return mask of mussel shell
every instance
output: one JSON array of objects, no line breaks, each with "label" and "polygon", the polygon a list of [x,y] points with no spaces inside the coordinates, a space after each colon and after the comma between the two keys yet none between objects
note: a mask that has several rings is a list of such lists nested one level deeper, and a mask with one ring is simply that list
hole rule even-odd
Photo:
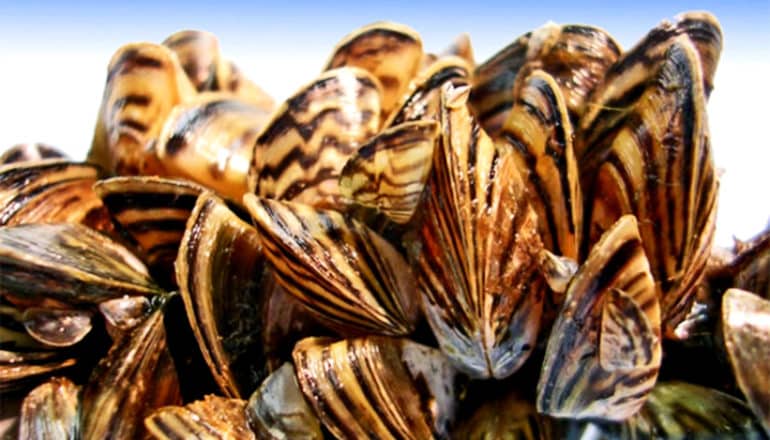
[{"label": "mussel shell", "polygon": [[161,292],[148,275],[145,266],[123,246],[89,228],[74,224],[30,225],[0,228],[0,284],[3,295],[17,303],[40,304],[49,299],[67,304],[94,304],[125,295],[155,295]]},{"label": "mussel shell", "polygon": [[154,307],[150,298],[142,296],[125,296],[101,302],[98,307],[99,311],[104,319],[106,329],[113,340],[117,340],[120,336],[136,327],[151,312]]},{"label": "mussel shell", "polygon": [[270,374],[255,392],[250,397],[246,407],[246,415],[252,430],[257,434],[257,438],[281,440],[299,439],[310,440],[322,440],[323,436],[319,419],[305,399],[299,387],[293,365],[287,362]]},{"label": "mussel shell", "polygon": [[538,412],[557,417],[623,420],[633,415],[640,409],[656,381],[662,358],[660,310],[653,281],[634,217],[626,215],[619,220],[601,238],[569,284],[564,303],[551,332],[537,389]]},{"label": "mussel shell", "polygon": [[543,247],[537,232],[537,216],[528,201],[524,185],[512,156],[497,150],[492,141],[471,117],[466,105],[469,90],[467,86],[454,87],[446,83],[442,92],[441,118],[442,131],[434,160],[427,198],[422,210],[423,221],[419,231],[419,241],[409,249],[418,262],[425,314],[442,350],[460,370],[474,377],[502,378],[510,375],[526,360],[535,344],[543,304],[543,292],[537,266],[537,255]]},{"label": "mussel shell", "polygon": [[371,438],[429,439],[446,437],[449,424],[454,416],[456,401],[455,379],[456,373],[446,358],[437,350],[403,339],[370,336],[370,337],[333,342],[326,338],[307,338],[296,344],[293,355],[300,387],[327,429],[338,439]]},{"label": "mussel shell", "polygon": [[[687,36],[679,36],[670,45],[663,58],[651,68],[645,67],[645,81],[624,97],[623,103],[603,102],[601,107],[621,107],[625,111],[611,113],[602,121],[600,141],[593,144],[583,157],[578,153],[587,211],[585,244],[592,243],[623,214],[634,214],[638,219],[641,236],[659,292],[665,337],[676,338],[675,329],[689,311],[696,288],[705,270],[711,251],[715,228],[717,180],[708,133],[702,75],[697,52]],[[586,139],[578,139],[576,145],[595,136],[592,131]]]},{"label": "mussel shell", "polygon": [[728,272],[729,285],[744,290],[752,292],[766,299],[770,300],[770,228],[745,245],[745,248],[739,251],[733,261],[727,266],[725,271]]},{"label": "mussel shell", "polygon": [[65,347],[73,345],[81,341],[92,330],[92,313],[86,310],[68,309],[52,309],[41,307],[31,307],[24,310],[24,325],[29,335],[45,345],[56,347]]},{"label": "mussel shell", "polygon": [[416,121],[402,124],[384,130],[369,140],[349,159],[342,171],[339,185],[342,196],[350,199],[361,205],[383,213],[394,222],[401,224],[407,223],[413,216],[422,196],[429,175],[438,134],[438,124],[433,121]]},{"label": "mussel shell", "polygon": [[173,266],[186,225],[187,221],[199,195],[206,189],[192,182],[156,177],[116,177],[97,182],[94,187],[95,192],[101,197],[105,205],[116,221],[144,253],[144,258],[153,274],[161,281],[169,281],[173,284]]},{"label": "mussel shell", "polygon": [[340,199],[338,184],[339,174],[346,161],[360,146],[363,142],[377,132],[380,126],[380,105],[381,87],[378,80],[366,71],[356,68],[345,67],[328,71],[293,95],[278,109],[256,141],[249,178],[249,190],[259,196],[272,199],[296,201],[318,207],[341,209],[345,206]]},{"label": "mussel shell", "polygon": [[184,72],[175,53],[164,46],[148,43],[136,43],[121,47],[113,56],[109,64],[106,83],[88,161],[100,165],[106,172],[121,175],[164,175],[164,167],[155,155],[154,143],[168,114],[174,106],[195,95],[196,90]]},{"label": "mussel shell", "polygon": [[256,106],[223,93],[207,93],[199,96],[195,99],[172,108],[158,137],[156,148],[157,154],[170,174],[190,179],[216,191],[219,195],[239,201],[247,191],[247,178],[255,142],[259,133],[267,121],[269,114]]},{"label": "mussel shell", "polygon": [[0,392],[4,393],[13,390],[26,388],[30,385],[42,380],[54,373],[61,374],[66,370],[76,365],[77,359],[59,355],[50,352],[44,353],[12,353],[4,351],[0,351]]},{"label": "mussel shell", "polygon": [[228,209],[222,200],[207,192],[200,196],[191,214],[175,265],[177,282],[185,305],[187,316],[205,360],[222,392],[229,397],[240,398],[249,396],[264,377],[265,360],[263,351],[261,306],[264,301],[260,280],[263,274],[265,263],[258,233],[254,227],[244,222]]},{"label": "mussel shell", "polygon": [[98,169],[91,165],[71,162],[63,160],[50,159],[45,161],[23,162],[0,167],[0,226],[7,226],[32,223],[79,223],[107,233],[114,233],[114,227],[103,204],[91,188],[98,177]]},{"label": "mussel shell", "polygon": [[80,419],[83,438],[137,438],[144,435],[143,419],[155,409],[165,405],[181,405],[180,389],[174,364],[168,349],[163,317],[163,306],[162,304],[132,331],[116,341],[110,351],[99,363],[92,373],[88,383],[84,386]]},{"label": "mussel shell", "polygon": [[202,439],[241,440],[257,439],[247,423],[245,408],[246,402],[239,399],[225,398],[208,394],[203,400],[190,403],[184,406],[168,406],[158,409],[146,418],[144,422],[147,429],[156,439],[167,440],[182,440],[194,438]]},{"label": "mussel shell", "polygon": [[80,388],[66,378],[54,378],[33,389],[22,402],[19,426],[19,439],[72,440],[78,439],[79,427],[78,413],[80,405],[78,395]]},{"label": "mussel shell", "polygon": [[451,44],[438,54],[439,59],[451,56],[456,56],[466,61],[472,69],[475,65],[474,52],[469,33],[463,32],[457,36]]},{"label": "mussel shell", "polygon": [[49,159],[65,159],[68,157],[55,147],[41,143],[29,143],[25,144],[17,144],[8,149],[0,155],[0,166],[23,162],[31,162]]},{"label": "mussel shell", "polygon": [[345,66],[362,68],[370,72],[382,85],[382,114],[384,118],[394,109],[402,95],[406,92],[407,86],[418,70],[423,53],[421,40],[419,34],[409,27],[400,24],[388,22],[377,22],[354,31],[339,42],[326,66],[326,70],[333,69]]},{"label": "mussel shell", "polygon": [[722,335],[737,383],[750,405],[770,437],[770,301],[747,291],[733,288],[725,293],[722,303]]},{"label": "mussel shell", "polygon": [[324,323],[345,334],[375,333],[404,336],[413,330],[417,319],[417,283],[408,264],[392,245],[362,224],[335,211],[315,209],[307,205],[269,200],[247,195],[244,201],[258,228],[265,256],[271,264],[277,281],[286,291],[300,301]]}]

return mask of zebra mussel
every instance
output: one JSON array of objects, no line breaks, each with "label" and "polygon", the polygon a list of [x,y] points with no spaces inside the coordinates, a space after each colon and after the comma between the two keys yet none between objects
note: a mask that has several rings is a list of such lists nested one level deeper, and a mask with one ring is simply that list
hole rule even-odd
[{"label": "zebra mussel", "polygon": [[[470,38],[464,34],[445,51],[428,54],[418,33],[405,25],[378,21],[343,37],[318,75],[278,105],[222,56],[217,38],[204,31],[181,31],[160,43],[128,44],[111,59],[89,159],[81,164],[42,144],[14,145],[0,159],[0,392],[20,399],[17,430],[20,438],[264,438],[268,439],[449,438],[768,438],[770,434],[770,319],[768,231],[724,254],[713,247],[718,179],[712,157],[706,110],[722,45],[722,32],[714,16],[698,11],[663,22],[627,51],[600,27],[548,24],[521,36],[487,61],[476,64]],[[690,350],[699,350],[718,377],[706,381],[686,374]]]}]

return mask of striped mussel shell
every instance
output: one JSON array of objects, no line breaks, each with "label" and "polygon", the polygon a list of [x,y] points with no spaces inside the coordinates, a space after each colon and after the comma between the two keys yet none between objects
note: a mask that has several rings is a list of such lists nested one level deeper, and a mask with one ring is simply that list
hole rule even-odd
[{"label": "striped mussel shell", "polygon": [[303,204],[277,201],[246,195],[244,201],[257,227],[264,255],[271,264],[276,281],[290,294],[297,299],[323,323],[345,334],[375,333],[393,335],[407,335],[414,329],[418,315],[417,282],[407,262],[390,243],[358,221],[335,211],[318,209]]},{"label": "striped mussel shell", "polygon": [[684,319],[691,306],[696,288],[705,270],[711,251],[715,227],[717,182],[707,126],[703,75],[697,49],[686,35],[680,35],[667,41],[667,51],[651,65],[644,53],[631,52],[618,62],[623,65],[632,64],[636,76],[608,77],[613,85],[603,85],[613,90],[622,89],[628,92],[616,99],[595,103],[603,109],[593,124],[580,131],[575,144],[586,203],[585,244],[592,243],[623,214],[634,214],[639,221],[640,234],[659,293],[665,337],[676,338],[675,328]]},{"label": "striped mussel shell", "polygon": [[77,224],[32,224],[0,228],[0,294],[15,304],[30,306],[79,305],[87,306],[123,296],[151,296],[163,293],[149,276],[143,263],[123,246],[96,231]]},{"label": "striped mussel shell", "polygon": [[233,97],[247,102],[265,111],[272,111],[274,104],[273,100],[264,91],[242,75],[233,63],[225,60],[220,53],[219,41],[215,35],[209,32],[198,30],[183,30],[175,33],[166,38],[162,44],[172,50],[177,56],[184,71],[198,92],[217,91],[225,92]]},{"label": "striped mussel shell", "polygon": [[440,351],[403,339],[373,336],[351,339],[334,342],[327,338],[309,338],[301,340],[295,347],[293,357],[300,388],[326,428],[338,439],[376,438],[387,439],[418,439],[445,438],[454,415],[457,395],[455,370]]},{"label": "striped mussel shell", "polygon": [[88,161],[100,165],[106,172],[121,175],[165,175],[165,169],[155,153],[155,143],[167,116],[174,106],[185,101],[195,95],[196,89],[184,72],[175,53],[165,46],[148,43],[135,43],[121,47],[113,56],[109,64],[106,85],[97,121]]},{"label": "striped mussel shell", "polygon": [[50,439],[73,440],[78,439],[79,427],[79,394],[80,388],[67,378],[53,378],[34,389],[26,396],[22,404],[19,424],[18,439]]},{"label": "striped mussel shell", "polygon": [[122,231],[136,244],[149,268],[159,282],[174,284],[173,266],[190,215],[200,194],[206,190],[203,186],[185,180],[143,176],[124,176],[100,180],[94,185],[94,189]]},{"label": "striped mussel shell", "polygon": [[588,94],[600,83],[608,68],[619,58],[621,51],[619,46],[607,32],[599,28],[582,25],[558,25],[554,23],[548,23],[542,27],[523,35],[476,68],[471,95],[470,103],[481,124],[493,138],[508,118],[508,114],[516,99],[519,80],[535,70],[543,70],[553,76],[564,96],[568,111],[572,120],[578,119],[582,113]]},{"label": "striped mussel shell", "polygon": [[48,159],[67,159],[67,156],[57,148],[43,143],[26,143],[14,145],[0,155],[0,166],[23,162],[33,162]]},{"label": "striped mussel shell", "polygon": [[300,389],[297,379],[295,369],[291,363],[286,362],[267,377],[256,391],[249,398],[246,408],[246,415],[251,428],[259,438],[281,440],[299,439],[308,440],[320,440],[324,438],[321,429],[321,423]]},{"label": "striped mussel shell", "polygon": [[0,352],[0,392],[10,392],[16,390],[26,389],[55,373],[61,374],[75,366],[78,362],[78,358],[71,353],[53,349],[32,338],[23,326],[13,316],[9,316],[8,306],[4,305],[0,311]]},{"label": "striped mussel shell", "polygon": [[770,300],[740,289],[732,288],[725,293],[722,300],[722,336],[735,378],[739,387],[767,433],[770,437]]},{"label": "striped mussel shell", "polygon": [[183,406],[166,406],[156,410],[146,418],[144,422],[148,432],[157,440],[181,440],[194,438],[205,439],[238,440],[253,440],[257,438],[248,425],[245,409],[246,402],[240,399],[228,398],[212,395],[208,395],[202,400],[195,401]]},{"label": "striped mussel shell", "polygon": [[342,196],[350,199],[361,205],[383,213],[394,222],[401,224],[407,223],[413,216],[422,196],[431,169],[432,161],[439,130],[438,124],[434,121],[415,121],[401,124],[382,131],[370,139],[350,158],[341,172],[339,185]]},{"label": "striped mussel shell", "polygon": [[390,22],[377,22],[358,29],[345,37],[338,43],[326,65],[326,70],[339,68],[344,66],[361,68],[372,74],[382,86],[382,118],[385,119],[396,107],[400,98],[405,94],[412,78],[417,74],[423,54],[422,42],[418,33],[407,26]]},{"label": "striped mussel shell", "polygon": [[735,258],[725,268],[726,276],[729,280],[730,285],[737,288],[755,293],[764,298],[770,300],[770,228],[749,242],[744,244],[740,250],[736,254]]},{"label": "striped mussel shell", "polygon": [[270,114],[252,104],[223,93],[204,93],[189,101],[178,105],[171,110],[159,135],[156,147],[157,156],[163,163],[169,174],[192,180],[214,190],[221,196],[239,201],[247,191],[247,180],[255,142],[259,133],[267,121]]},{"label": "striped mussel shell", "polygon": [[256,139],[248,181],[249,192],[265,198],[293,201],[324,208],[344,209],[338,185],[341,170],[348,159],[366,140],[379,131],[381,90],[380,82],[365,70],[351,66],[328,71],[301,89],[281,105]]},{"label": "striped mussel shell", "polygon": [[144,320],[131,331],[115,341],[107,354],[91,373],[88,383],[83,387],[80,417],[80,431],[83,438],[121,439],[147,437],[143,422],[154,410],[163,406],[182,404],[182,399],[176,369],[169,348],[164,320],[164,311],[167,301],[167,297],[159,297],[154,309]]},{"label": "striped mussel shell", "polygon": [[251,394],[265,375],[262,333],[264,324],[261,309],[265,293],[260,282],[266,264],[256,229],[239,218],[217,197],[208,192],[199,197],[188,222],[175,265],[177,282],[189,321],[203,356],[221,392],[228,397],[245,398]]},{"label": "striped mussel shell", "polygon": [[539,412],[556,417],[622,420],[631,416],[639,410],[655,384],[661,363],[661,316],[654,283],[644,251],[635,218],[627,215],[622,217],[607,231],[593,248],[568,285],[565,300],[550,334],[537,390],[537,406]]},{"label": "striped mussel shell", "polygon": [[34,223],[78,223],[114,235],[114,226],[105,207],[92,188],[98,177],[99,170],[92,165],[52,159],[33,161],[25,161],[0,167],[0,226],[10,226]]},{"label": "striped mussel shell", "polygon": [[433,170],[429,180],[426,200],[420,209],[423,218],[418,241],[409,247],[417,261],[425,315],[441,348],[458,368],[471,376],[503,378],[513,373],[527,358],[535,345],[543,303],[543,289],[537,266],[537,256],[542,247],[537,228],[537,217],[528,200],[525,188],[512,154],[497,149],[489,137],[470,115],[467,105],[469,90],[467,86],[454,87],[446,83],[441,98],[441,131],[438,149],[433,158]]}]

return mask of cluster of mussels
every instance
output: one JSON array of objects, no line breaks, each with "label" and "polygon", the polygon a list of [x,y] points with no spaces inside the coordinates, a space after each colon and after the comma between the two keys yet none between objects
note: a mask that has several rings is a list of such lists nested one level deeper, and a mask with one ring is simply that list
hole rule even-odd
[{"label": "cluster of mussels", "polygon": [[160,44],[125,45],[112,57],[89,159],[78,163],[43,145],[17,145],[3,155],[0,174],[0,392],[19,398],[18,433],[21,438],[266,438],[270,439],[449,438],[767,438],[770,433],[770,231],[731,250],[712,249],[718,184],[709,141],[706,106],[722,44],[720,25],[708,13],[686,13],[653,29],[626,52],[602,28],[549,24],[524,35],[478,66],[466,35],[439,56],[424,52],[419,35],[405,26],[380,22],[355,31],[339,43],[322,73],[279,106],[222,57],[214,35],[197,31],[179,32]]}]

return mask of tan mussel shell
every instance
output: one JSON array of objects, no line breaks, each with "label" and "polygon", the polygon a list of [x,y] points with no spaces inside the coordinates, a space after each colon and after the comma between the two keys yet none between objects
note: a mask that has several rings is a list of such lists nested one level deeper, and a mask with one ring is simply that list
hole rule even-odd
[{"label": "tan mussel shell", "polygon": [[564,303],[550,334],[537,390],[537,408],[540,413],[558,417],[623,420],[635,414],[641,407],[655,384],[662,359],[660,310],[653,281],[634,217],[626,215],[619,220],[602,237],[568,285]]},{"label": "tan mussel shell", "polygon": [[28,143],[24,144],[17,144],[8,149],[0,155],[0,166],[24,162],[34,162],[49,159],[67,159],[66,155],[55,147],[41,143]]},{"label": "tan mussel shell", "polygon": [[147,417],[144,422],[147,429],[157,440],[182,440],[194,438],[203,439],[240,440],[248,440],[257,439],[247,423],[245,407],[246,402],[239,399],[225,398],[208,394],[203,400],[196,401],[183,406],[168,406],[160,408]]},{"label": "tan mussel shell", "polygon": [[0,167],[0,226],[11,226],[32,223],[79,223],[109,234],[114,234],[114,227],[103,204],[92,188],[98,176],[98,169],[91,165],[55,159],[21,162]]},{"label": "tan mussel shell", "polygon": [[79,405],[79,387],[66,378],[53,378],[32,390],[23,401],[20,414],[18,439],[47,439],[74,440],[79,438],[79,421],[78,417]]},{"label": "tan mussel shell", "polygon": [[335,211],[315,209],[307,205],[263,199],[247,194],[244,201],[256,224],[265,256],[273,268],[276,281],[290,294],[299,300],[325,324],[345,334],[376,333],[394,335],[407,335],[413,330],[418,316],[417,301],[417,283],[406,261],[391,244],[364,225]]},{"label": "tan mussel shell", "polygon": [[407,87],[417,72],[423,55],[422,42],[418,33],[406,26],[390,22],[377,22],[354,31],[337,44],[325,70],[339,68],[344,66],[361,68],[371,73],[382,85],[382,118],[385,119],[395,108],[400,98],[406,93]]},{"label": "tan mussel shell", "polygon": [[337,439],[375,438],[386,439],[425,439],[446,437],[456,406],[455,370],[440,351],[403,339],[370,336],[333,342],[327,338],[309,338],[301,340],[295,347],[293,355],[300,387],[325,426]]},{"label": "tan mussel shell", "polygon": [[441,98],[441,133],[437,152],[433,157],[433,170],[428,182],[429,190],[422,211],[423,222],[419,230],[419,242],[410,248],[418,262],[425,314],[442,350],[460,370],[475,378],[508,377],[526,360],[535,344],[540,321],[543,297],[536,259],[542,246],[537,230],[537,217],[530,205],[513,157],[498,149],[470,115],[466,104],[470,90],[467,86],[454,87],[446,83]]},{"label": "tan mussel shell", "polygon": [[190,217],[175,265],[177,281],[189,320],[202,354],[222,392],[229,397],[241,398],[249,396],[266,374],[262,335],[264,322],[261,313],[265,293],[260,283],[265,267],[261,244],[256,229],[239,218],[216,196],[207,192],[199,197]]},{"label": "tan mussel shell", "polygon": [[722,302],[722,336],[737,383],[748,401],[749,405],[758,417],[768,436],[770,436],[770,300],[740,289],[732,288],[725,293]]},{"label": "tan mussel shell", "polygon": [[[633,92],[622,96],[622,102],[601,101],[602,108],[623,108],[597,117],[597,124],[587,131],[581,131],[575,143],[581,172],[582,188],[586,198],[586,244],[592,243],[623,214],[634,214],[639,221],[640,234],[659,293],[665,337],[676,338],[675,328],[686,317],[709,258],[715,230],[717,179],[709,140],[701,66],[698,53],[688,37],[681,35],[670,42],[664,56],[648,68],[644,57],[636,59],[637,70],[644,68],[644,81],[637,78]],[[618,87],[628,86],[622,82]]]},{"label": "tan mussel shell", "polygon": [[328,71],[302,88],[279,107],[256,141],[248,182],[250,192],[265,198],[294,201],[324,208],[344,209],[346,205],[341,199],[338,186],[339,173],[347,160],[364,142],[380,129],[380,107],[381,87],[378,80],[366,71],[358,68],[345,67]]}]

